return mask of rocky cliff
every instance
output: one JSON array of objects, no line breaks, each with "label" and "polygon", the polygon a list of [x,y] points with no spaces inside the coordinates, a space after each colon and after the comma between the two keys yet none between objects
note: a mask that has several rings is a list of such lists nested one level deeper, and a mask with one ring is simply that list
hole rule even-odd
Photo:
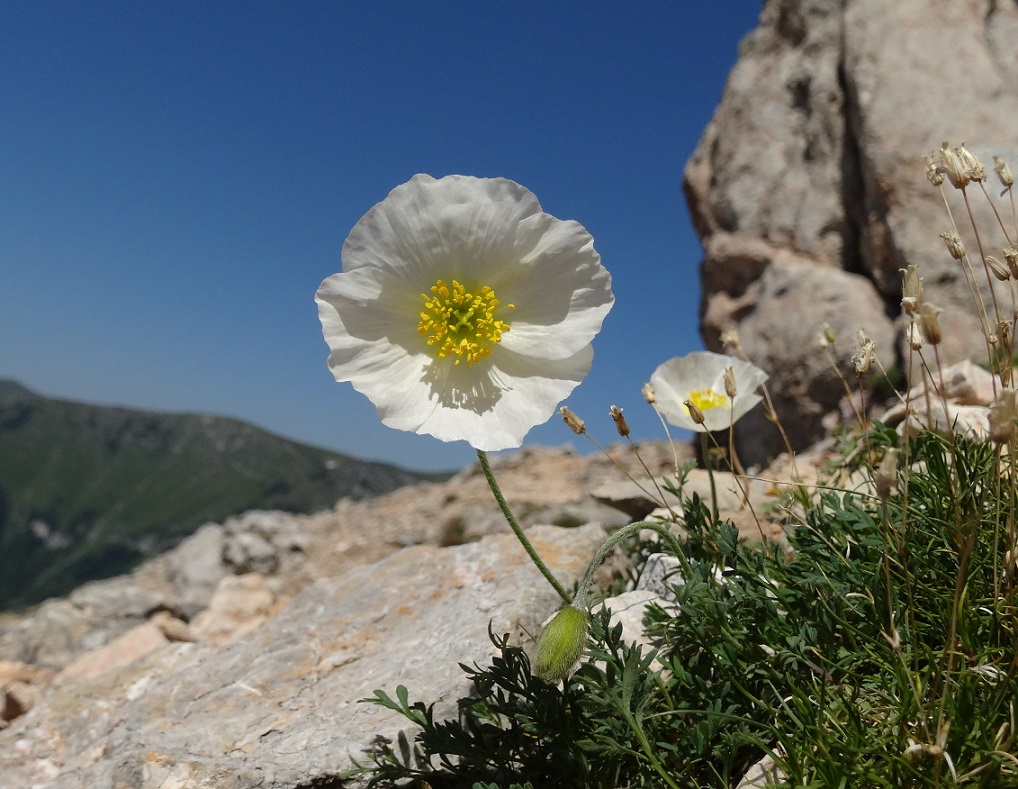
[{"label": "rocky cliff", "polygon": [[[815,341],[823,323],[829,323],[837,335],[845,372],[857,331],[864,328],[887,366],[901,363],[900,270],[913,262],[921,267],[928,299],[943,308],[944,345],[940,349],[946,363],[970,356],[985,359],[985,347],[963,274],[937,235],[950,228],[941,195],[925,178],[921,157],[945,141],[963,142],[992,167],[991,153],[1018,161],[1018,139],[1012,121],[1018,110],[1018,4],[993,0],[766,0],[757,29],[744,40],[721,103],[685,170],[684,187],[697,231],[703,243],[701,329],[708,348],[721,351],[721,333],[735,327],[746,355],[768,372],[777,410],[795,446],[803,447],[823,433],[820,418],[835,408],[843,393],[841,382]],[[739,425],[739,443],[746,461],[757,462],[779,448],[776,432],[759,415]]]}]

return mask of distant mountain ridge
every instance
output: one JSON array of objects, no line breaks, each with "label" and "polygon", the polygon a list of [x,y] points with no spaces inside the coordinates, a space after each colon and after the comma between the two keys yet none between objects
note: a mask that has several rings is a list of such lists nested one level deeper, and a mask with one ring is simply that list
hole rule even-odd
[{"label": "distant mountain ridge", "polygon": [[0,610],[23,606],[70,590],[88,580],[125,572],[147,556],[170,547],[203,523],[253,509],[276,509],[299,513],[328,509],[341,497],[365,498],[425,479],[441,479],[448,475],[415,473],[389,465],[365,461],[284,439],[235,419],[205,415],[161,413],[72,402],[40,396],[13,379],[0,379]]}]

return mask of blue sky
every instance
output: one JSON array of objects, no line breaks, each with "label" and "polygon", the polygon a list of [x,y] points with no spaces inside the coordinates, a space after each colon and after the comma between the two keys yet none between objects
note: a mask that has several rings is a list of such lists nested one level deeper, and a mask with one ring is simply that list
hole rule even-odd
[{"label": "blue sky", "polygon": [[[760,0],[610,3],[522,2],[199,2],[6,0],[0,6],[0,359],[0,377],[11,377],[48,396],[166,411],[213,413],[243,418],[281,435],[359,456],[420,468],[457,468],[474,458],[471,448],[383,428],[368,401],[330,375],[313,297],[322,278],[340,270],[340,247],[354,223],[393,188],[418,172],[508,177],[533,190],[548,213],[584,224],[613,277],[616,304],[595,344],[594,369],[568,402],[604,444],[616,439],[608,407],[623,406],[636,438],[661,438],[660,426],[639,391],[659,362],[702,347],[697,329],[699,247],[681,192],[681,171],[718,102],[742,37],[757,23]],[[572,436],[558,418],[531,431],[526,443],[563,444]]]}]

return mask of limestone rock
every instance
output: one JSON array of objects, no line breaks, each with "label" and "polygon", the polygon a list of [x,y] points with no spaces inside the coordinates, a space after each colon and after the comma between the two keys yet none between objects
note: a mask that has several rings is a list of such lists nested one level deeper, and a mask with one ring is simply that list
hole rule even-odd
[{"label": "limestone rock", "polygon": [[[317,581],[260,630],[218,649],[205,644],[171,643],[116,671],[89,681],[61,685],[44,701],[0,733],[0,772],[6,785],[61,789],[108,787],[200,789],[282,789],[324,784],[350,766],[350,758],[361,759],[375,734],[394,738],[406,721],[375,705],[357,703],[378,688],[391,692],[404,683],[418,699],[437,702],[436,716],[455,715],[455,701],[469,689],[457,662],[485,662],[494,651],[486,633],[532,634],[560,602],[510,534],[452,548],[412,547],[338,577]],[[577,581],[606,533],[598,526],[576,528],[534,527],[530,538],[565,586]]]},{"label": "limestone rock", "polygon": [[229,572],[223,559],[224,547],[224,526],[209,523],[204,525],[166,556],[166,574],[172,590],[173,606],[179,616],[190,619],[207,606],[219,583]]},{"label": "limestone rock", "polygon": [[[5,616],[0,622],[0,659],[21,661],[56,671],[151,619],[171,641],[186,641],[196,637],[185,625],[206,609],[223,580],[260,566],[276,607],[283,604],[318,578],[336,575],[356,566],[378,560],[409,544],[447,545],[469,542],[491,533],[506,533],[508,528],[476,463],[447,482],[412,485],[368,501],[341,500],[332,511],[299,517],[277,512],[251,512],[219,524],[207,524],[172,550],[145,563],[129,575],[88,584],[66,599],[50,600],[21,616]],[[627,519],[615,510],[594,500],[588,493],[600,481],[625,478],[615,463],[634,473],[644,473],[630,446],[618,444],[606,447],[608,455],[581,456],[571,448],[534,447],[493,457],[503,490],[524,527],[545,524],[575,526],[589,521],[620,526]],[[658,474],[673,466],[671,450],[664,442],[640,443],[642,461]],[[680,447],[684,460],[690,454]]]},{"label": "limestone rock", "polygon": [[224,525],[224,542],[223,557],[227,565],[237,574],[256,572],[266,575],[276,573],[283,562],[292,557],[301,557],[310,542],[302,532],[299,517],[281,511],[253,511],[227,520]]},{"label": "limestone rock", "polygon": [[37,704],[46,688],[52,680],[52,672],[19,662],[0,660],[0,728],[19,717]]},{"label": "limestone rock", "polygon": [[[679,499],[666,491],[667,477],[659,477],[656,482],[646,479],[628,480],[605,483],[593,489],[592,496],[626,513],[632,521],[657,517],[663,520],[671,520],[673,515],[682,516],[682,509]],[[715,491],[719,512],[738,525],[743,536],[752,539],[759,539],[763,524],[756,522],[762,518],[752,514],[765,509],[772,491],[772,485],[762,480],[775,478],[769,469],[762,475],[763,479],[752,479],[736,476],[729,472],[715,471],[713,475]],[[682,489],[683,496],[688,500],[695,494],[710,507],[711,499],[711,476],[705,469],[692,469],[686,474]],[[664,494],[663,501],[658,499],[658,489]],[[742,513],[748,514],[748,520],[741,518]],[[675,476],[669,476],[673,484]],[[764,533],[771,534],[767,528]]]},{"label": "limestone rock", "polygon": [[54,679],[54,684],[85,681],[115,671],[164,646],[169,642],[162,630],[156,625],[149,621],[126,632],[107,644],[79,657],[58,673]]},{"label": "limestone rock", "polygon": [[778,784],[787,780],[787,775],[778,765],[772,756],[767,755],[749,769],[735,789],[761,789]]},{"label": "limestone rock", "polygon": [[209,641],[215,644],[224,644],[257,630],[265,623],[273,612],[275,596],[264,576],[258,573],[251,573],[240,576],[229,576],[223,579],[207,608],[197,616],[189,630],[197,640]]},{"label": "limestone rock", "polygon": [[[758,27],[743,42],[720,105],[685,169],[684,187],[696,229],[703,242],[701,328],[708,349],[721,350],[720,333],[734,326],[750,359],[770,373],[769,389],[796,450],[820,436],[820,417],[835,409],[843,393],[813,338],[824,320],[834,327],[840,340],[839,361],[846,366],[855,332],[860,327],[874,340],[884,366],[902,365],[901,267],[918,264],[928,300],[943,308],[941,357],[946,364],[965,358],[985,359],[985,346],[974,304],[960,266],[948,256],[938,233],[951,228],[939,191],[925,179],[921,158],[944,141],[965,142],[992,169],[991,153],[1016,161],[1018,142],[1011,121],[1018,109],[1018,56],[1011,42],[1018,27],[1018,5],[987,0],[946,4],[932,0],[851,0],[834,4],[821,0],[766,0]],[[736,427],[743,462],[758,463],[783,448],[777,435],[756,415]],[[975,251],[977,242],[962,221],[964,206],[958,201],[954,212],[967,247]],[[976,281],[989,305],[990,286],[980,269]],[[989,190],[999,189],[991,170]],[[982,202],[977,185],[969,191]]]},{"label": "limestone rock", "polygon": [[[861,328],[874,341],[877,353],[887,367],[895,365],[897,357],[895,334],[884,303],[870,282],[859,275],[806,262],[801,256],[780,255],[747,289],[742,301],[751,306],[738,323],[741,349],[771,377],[768,383],[774,406],[793,447],[805,448],[827,433],[820,419],[846,394],[840,373],[854,382],[857,376],[849,358],[857,346],[857,334]],[[745,464],[760,464],[785,447],[779,432],[759,407],[745,415],[736,428],[738,454]],[[826,322],[836,336],[837,368],[821,348],[819,339]]]},{"label": "limestone rock", "polygon": [[147,621],[149,614],[164,606],[165,600],[161,595],[138,586],[130,576],[122,576],[111,580],[91,582],[74,591],[69,598],[45,601],[28,616],[0,628],[0,659],[20,661],[53,670],[59,670],[83,653],[99,647]]},{"label": "limestone rock", "polygon": [[[988,407],[994,402],[993,378],[989,372],[965,360],[949,367],[938,376],[935,384],[927,378],[914,385],[906,395],[907,409],[904,402],[895,404],[882,415],[881,421],[897,429],[900,436],[913,436],[925,429],[931,429],[943,435],[958,434],[981,440],[989,437]],[[942,383],[943,393],[939,392]]]}]

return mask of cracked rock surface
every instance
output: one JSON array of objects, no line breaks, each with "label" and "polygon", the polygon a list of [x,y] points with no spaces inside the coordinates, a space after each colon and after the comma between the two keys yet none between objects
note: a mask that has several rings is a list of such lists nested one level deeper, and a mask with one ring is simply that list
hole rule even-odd
[{"label": "cracked rock surface", "polygon": [[[902,364],[904,322],[900,310],[902,267],[918,264],[928,300],[943,308],[941,357],[946,365],[966,358],[985,359],[985,345],[963,270],[947,253],[939,233],[951,228],[939,190],[926,181],[921,158],[943,143],[966,144],[988,168],[988,191],[999,193],[991,154],[1018,163],[1018,141],[1012,120],[1018,113],[1018,5],[987,0],[945,3],[938,0],[766,0],[758,27],[744,39],[720,104],[684,171],[684,190],[705,252],[702,264],[701,332],[709,349],[721,351],[721,333],[736,327],[746,356],[768,372],[776,410],[796,450],[809,445],[824,433],[821,417],[834,411],[845,391],[816,340],[825,321],[838,337],[837,356],[850,381],[856,380],[850,361],[861,328],[873,339],[885,368]],[[736,429],[741,460],[753,465],[777,454],[784,447],[759,410],[743,419]],[[977,247],[970,230],[966,236],[959,208],[956,217],[970,251]],[[978,282],[988,304],[990,285],[980,272]],[[1005,285],[992,287],[1010,304]]]}]

